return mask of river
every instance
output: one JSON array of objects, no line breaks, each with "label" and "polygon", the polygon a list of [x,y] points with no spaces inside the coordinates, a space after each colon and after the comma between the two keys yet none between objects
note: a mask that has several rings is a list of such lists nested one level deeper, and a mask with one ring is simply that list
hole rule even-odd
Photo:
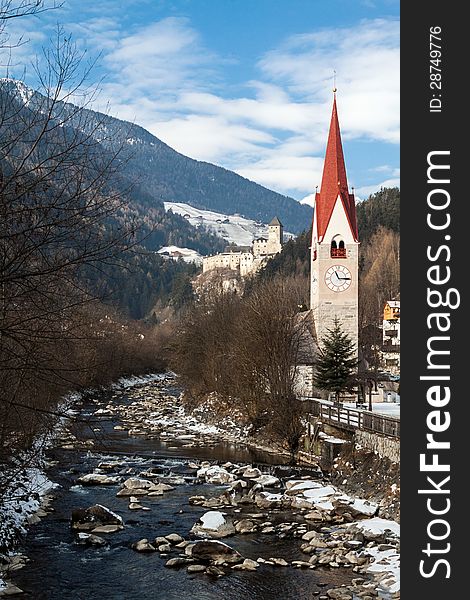
[{"label": "river", "polygon": [[[243,444],[220,441],[197,447],[167,441],[158,436],[150,438],[144,436],[130,437],[125,430],[114,429],[121,422],[111,415],[94,416],[93,450],[52,449],[49,456],[56,463],[47,474],[58,486],[54,493],[53,511],[30,528],[21,549],[30,560],[24,568],[13,573],[12,580],[24,592],[16,597],[43,600],[127,600],[131,598],[167,600],[190,598],[201,600],[281,599],[286,600],[307,600],[320,595],[329,588],[350,583],[354,575],[351,569],[318,567],[314,569],[299,569],[261,564],[255,572],[231,571],[225,577],[213,578],[203,574],[188,574],[185,568],[167,569],[164,560],[157,552],[146,554],[135,552],[130,546],[138,540],[177,533],[190,540],[189,530],[207,508],[189,504],[188,497],[220,494],[224,487],[201,483],[187,466],[190,461],[210,460],[219,462],[254,463],[265,472],[288,472],[285,457],[253,449]],[[116,497],[117,486],[77,486],[77,477],[92,472],[101,461],[122,461],[127,476],[151,469],[160,473],[163,481],[169,477],[185,477],[185,482],[162,496],[144,499],[149,511],[130,511],[126,499]],[[74,509],[87,507],[99,503],[123,516],[125,527],[120,531],[106,536],[107,545],[99,548],[79,546],[70,527],[70,515]],[[224,540],[244,556],[255,560],[259,558],[281,557],[288,561],[306,559],[300,548],[300,539],[257,534],[238,534]],[[144,384],[133,388],[110,391],[100,395],[98,405],[89,399],[80,409],[80,415],[85,418],[110,401],[125,406],[152,392],[152,386],[159,385],[165,393],[177,395],[179,391],[165,386],[165,382]],[[280,510],[268,513],[273,524],[302,519],[299,514],[286,514]],[[82,423],[75,426],[75,434],[82,439],[91,437],[89,426]],[[248,512],[253,512],[253,506],[242,510]]]}]

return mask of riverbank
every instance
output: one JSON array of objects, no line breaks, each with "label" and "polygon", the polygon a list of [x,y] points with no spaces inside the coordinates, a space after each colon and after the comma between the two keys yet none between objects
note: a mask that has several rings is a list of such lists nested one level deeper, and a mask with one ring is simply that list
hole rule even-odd
[{"label": "riverbank", "polygon": [[[103,539],[99,546],[87,545],[90,561],[119,550],[139,570],[143,565],[126,553],[158,556],[165,570],[175,573],[173,580],[184,590],[196,575],[231,580],[238,585],[246,585],[246,578],[256,571],[253,584],[263,590],[257,598],[268,598],[269,579],[273,572],[283,572],[282,581],[302,581],[314,595],[327,598],[373,597],[376,587],[384,598],[398,594],[397,567],[399,541],[397,524],[376,518],[378,504],[347,495],[324,479],[315,467],[306,473],[275,465],[283,458],[270,453],[260,458],[270,461],[272,466],[234,461],[233,457],[247,459],[249,455],[237,454],[250,434],[232,419],[212,425],[195,414],[188,414],[181,405],[175,380],[169,375],[154,380],[114,388],[113,392],[80,399],[77,403],[82,419],[79,432],[76,421],[67,424],[57,440],[56,460],[65,463],[77,454],[77,464],[58,474],[59,464],[52,468],[62,487],[53,492],[57,498],[52,508],[66,511],[56,523],[57,513],[50,513],[39,525],[44,535],[49,535],[48,523],[55,523],[54,537],[60,536],[63,545],[60,556],[43,547],[32,529],[28,537],[33,546],[39,543],[42,557],[45,550],[52,554],[50,560],[63,560],[63,553],[70,554],[71,565],[77,564],[77,539],[85,543],[87,534]],[[114,533],[88,530],[71,532],[64,522],[70,522],[73,497],[80,498],[83,509],[101,502],[122,519]],[[234,562],[212,558],[190,553],[197,540],[221,538],[238,556]],[[174,529],[162,528],[162,514],[177,500],[181,513],[174,521]],[[21,577],[12,577],[20,586],[44,575],[27,564]],[[166,463],[178,459],[178,473]],[[220,461],[228,450],[233,461]],[[162,454],[168,457],[164,461],[150,458]],[[225,591],[224,599],[238,597]],[[35,593],[34,598],[56,598]],[[203,460],[212,453],[217,460]],[[32,562],[41,560],[32,552]],[[103,454],[103,443],[111,453]],[[173,598],[169,590],[162,598]],[[285,598],[302,597],[291,594]]]}]

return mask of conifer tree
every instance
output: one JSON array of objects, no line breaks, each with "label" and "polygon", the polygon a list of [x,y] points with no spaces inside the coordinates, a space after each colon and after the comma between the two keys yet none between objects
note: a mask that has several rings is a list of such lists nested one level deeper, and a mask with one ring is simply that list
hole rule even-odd
[{"label": "conifer tree", "polygon": [[353,341],[342,329],[339,319],[335,318],[333,326],[321,341],[321,352],[320,357],[316,365],[315,380],[316,385],[321,389],[335,393],[335,403],[339,403],[339,397],[341,392],[351,389],[354,381],[354,374],[357,363],[355,356],[355,347]]}]

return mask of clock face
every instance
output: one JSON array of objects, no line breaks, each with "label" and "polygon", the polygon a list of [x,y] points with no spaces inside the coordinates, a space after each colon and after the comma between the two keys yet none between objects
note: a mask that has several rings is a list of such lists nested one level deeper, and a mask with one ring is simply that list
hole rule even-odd
[{"label": "clock face", "polygon": [[344,291],[350,287],[351,283],[351,274],[347,267],[340,265],[334,265],[328,269],[325,274],[325,280],[327,287],[333,291],[338,292]]}]

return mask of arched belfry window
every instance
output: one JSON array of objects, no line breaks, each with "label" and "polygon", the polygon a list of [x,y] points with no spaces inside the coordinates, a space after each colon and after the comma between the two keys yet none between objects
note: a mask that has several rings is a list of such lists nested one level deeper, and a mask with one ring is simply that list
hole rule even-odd
[{"label": "arched belfry window", "polygon": [[347,257],[345,245],[344,240],[341,239],[341,236],[337,235],[332,238],[331,244],[331,249],[330,254],[331,258],[345,258]]}]

